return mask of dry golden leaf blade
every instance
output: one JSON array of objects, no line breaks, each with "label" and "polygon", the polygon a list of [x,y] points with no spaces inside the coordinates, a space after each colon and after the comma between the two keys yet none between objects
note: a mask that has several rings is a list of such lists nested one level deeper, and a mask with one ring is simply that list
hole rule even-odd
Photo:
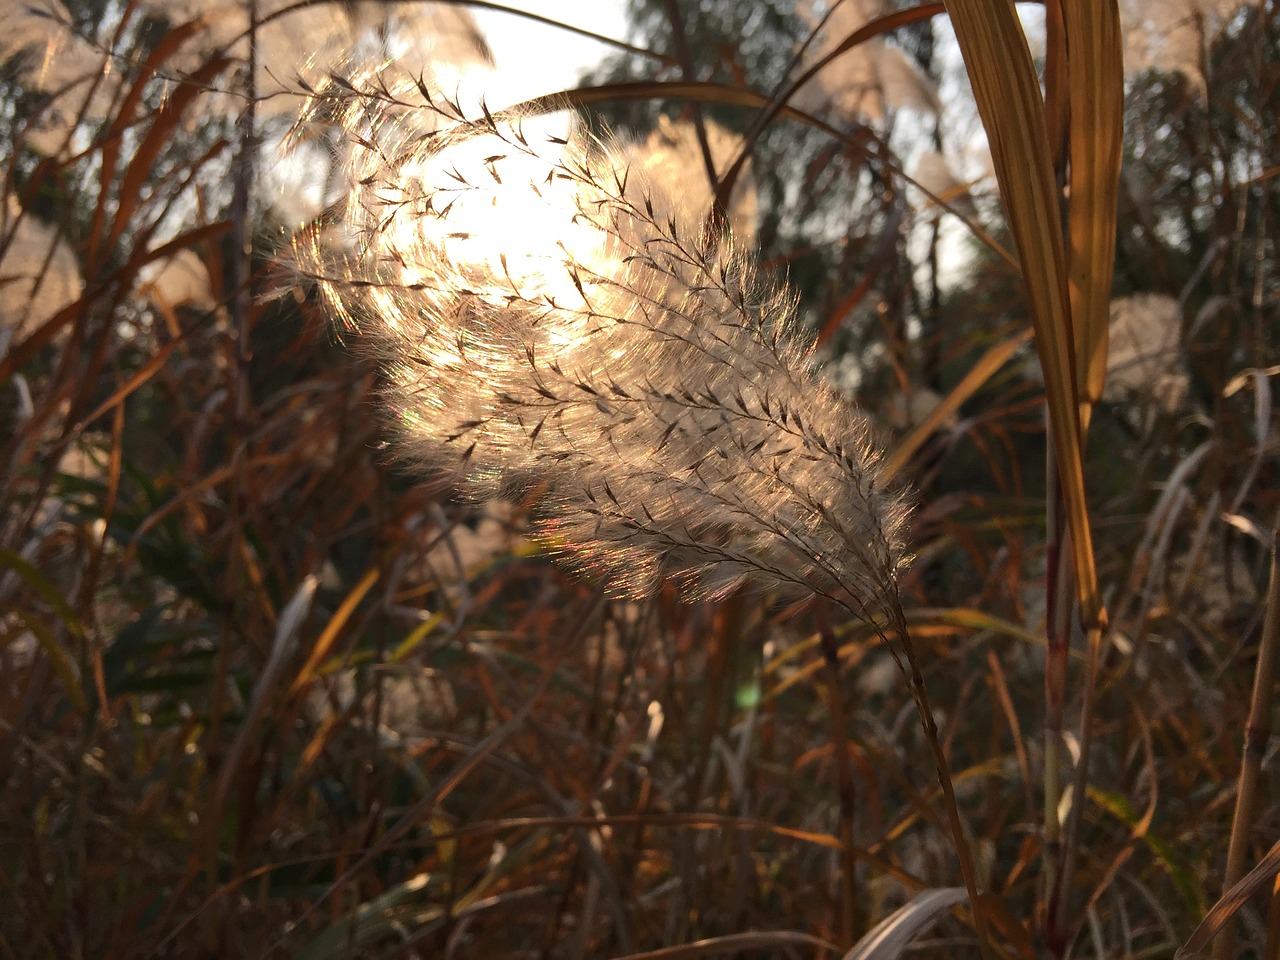
[{"label": "dry golden leaf blade", "polygon": [[964,377],[947,395],[892,451],[885,459],[883,469],[886,479],[895,476],[925,442],[938,431],[945,422],[1003,366],[1028,337],[1029,331],[1004,340],[989,348],[969,370]]},{"label": "dry golden leaf blade", "polygon": [[307,660],[292,682],[286,696],[292,698],[313,679],[346,624],[350,619],[360,602],[381,576],[381,571],[376,565],[367,570],[363,577],[349,592],[329,621],[314,644]]},{"label": "dry golden leaf blade", "polygon": [[1063,0],[1045,0],[1045,40],[1044,79],[1046,126],[1055,171],[1063,168],[1068,151],[1068,127],[1070,119],[1069,100],[1069,84],[1067,80],[1067,38],[1064,20]]},{"label": "dry golden leaf blade", "polygon": [[1123,140],[1124,97],[1121,25],[1117,0],[1084,0],[1064,4],[1067,44],[1070,112],[1069,282],[1082,425],[1087,426],[1090,408],[1100,399],[1106,375],[1111,291],[1116,247],[1117,208]]},{"label": "dry golden leaf blade", "polygon": [[1277,842],[1254,868],[1220,898],[1213,906],[1185,944],[1175,954],[1175,960],[1190,960],[1202,952],[1250,897],[1280,872],[1280,842]]},{"label": "dry golden leaf blade", "polygon": [[1083,477],[1083,455],[1076,397],[1075,346],[1071,327],[1067,259],[1040,86],[1021,25],[1010,0],[946,0],[988,139],[1010,230],[1022,268],[1045,382],[1047,407],[1069,525],[1083,623],[1095,624],[1101,617]]}]

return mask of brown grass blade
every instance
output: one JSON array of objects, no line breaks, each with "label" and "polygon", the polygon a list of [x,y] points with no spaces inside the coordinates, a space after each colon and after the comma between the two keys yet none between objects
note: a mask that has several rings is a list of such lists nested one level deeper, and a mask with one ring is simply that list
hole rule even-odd
[{"label": "brown grass blade", "polygon": [[948,887],[923,891],[872,929],[844,956],[843,960],[889,960],[903,955],[911,941],[926,927],[944,912],[968,898],[963,887]]},{"label": "brown grass blade", "polygon": [[1070,116],[1069,103],[1069,85],[1067,81],[1067,37],[1064,21],[1063,0],[1045,0],[1045,48],[1044,77],[1046,126],[1055,170],[1065,169]]},{"label": "brown grass blade", "polygon": [[1031,331],[1024,331],[989,348],[969,370],[964,377],[948,394],[890,453],[885,459],[884,470],[887,477],[893,477],[953,413],[995,374],[1030,336]]},{"label": "brown grass blade", "polygon": [[1022,267],[1045,383],[1046,401],[1070,529],[1083,623],[1094,624],[1101,617],[1083,477],[1083,454],[1076,398],[1076,380],[1066,254],[1043,103],[1034,65],[1013,5],[1005,0],[948,0],[947,4],[987,134],[1009,226]]},{"label": "brown grass blade", "polygon": [[136,119],[136,113],[148,85],[162,64],[167,60],[191,37],[203,27],[199,21],[191,21],[170,30],[143,61],[139,73],[115,111],[112,122],[102,139],[98,201],[94,208],[87,246],[87,261],[92,265],[97,263],[101,251],[107,214],[107,200],[112,194],[111,185],[116,173],[124,146],[122,138],[125,131]]},{"label": "brown grass blade", "polygon": [[105,400],[79,422],[75,425],[75,432],[80,433],[105,414],[119,407],[127,398],[165,366],[174,350],[188,339],[181,336],[165,344],[143,364],[141,368],[131,376]]},{"label": "brown grass blade", "polygon": [[0,360],[0,383],[7,382],[20,370],[32,361],[42,349],[54,340],[63,327],[70,325],[84,312],[89,301],[86,295],[64,307],[37,328],[26,338],[14,344]]},{"label": "brown grass blade", "polygon": [[297,644],[298,633],[311,607],[319,580],[313,575],[307,575],[296,589],[293,596],[280,615],[268,658],[255,683],[248,711],[225,760],[215,788],[214,808],[222,807],[239,772],[248,744],[258,727],[266,710],[268,698]]},{"label": "brown grass blade", "polygon": [[1249,898],[1280,872],[1280,842],[1277,842],[1250,872],[1228,890],[1213,906],[1185,944],[1175,954],[1175,960],[1188,960],[1201,954]]},{"label": "brown grass blade", "polygon": [[381,570],[376,566],[369,569],[359,582],[354,586],[325,627],[310,653],[304,665],[299,671],[288,691],[286,698],[291,698],[310,682],[339,635],[360,602],[381,576]]},{"label": "brown grass blade", "polygon": [[1115,0],[1063,3],[1068,59],[1068,80],[1070,105],[1069,286],[1077,368],[1077,387],[1082,427],[1087,428],[1091,408],[1101,397],[1106,373],[1111,292],[1116,248],[1117,208],[1123,139],[1124,85],[1119,11]]},{"label": "brown grass blade", "polygon": [[107,241],[108,245],[116,243],[126,228],[133,213],[143,196],[144,189],[154,171],[155,164],[161,153],[172,140],[176,128],[186,120],[188,109],[195,100],[205,92],[206,86],[231,63],[230,58],[216,58],[205,64],[185,82],[177,86],[171,93],[163,106],[156,114],[146,135],[139,144],[122,177],[116,211]]}]

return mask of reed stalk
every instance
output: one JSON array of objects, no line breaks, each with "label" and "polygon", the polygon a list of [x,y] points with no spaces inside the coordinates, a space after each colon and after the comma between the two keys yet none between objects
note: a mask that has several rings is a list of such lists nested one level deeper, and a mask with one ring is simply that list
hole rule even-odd
[{"label": "reed stalk", "polygon": [[[1272,732],[1271,721],[1277,654],[1280,643],[1280,570],[1277,565],[1280,548],[1280,525],[1273,530],[1271,550],[1271,566],[1268,585],[1264,623],[1259,645],[1249,710],[1244,736],[1242,762],[1237,786],[1236,799],[1222,888],[1225,895],[1244,875],[1250,835],[1256,820],[1259,782],[1261,767]],[[1212,960],[1228,960],[1233,954],[1235,942],[1234,928],[1229,923],[1214,941]]]}]

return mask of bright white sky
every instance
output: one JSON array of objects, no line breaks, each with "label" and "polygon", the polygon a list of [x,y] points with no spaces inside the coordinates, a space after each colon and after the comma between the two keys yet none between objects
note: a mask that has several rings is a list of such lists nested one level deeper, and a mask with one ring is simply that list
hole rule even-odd
[{"label": "bright white sky", "polygon": [[[580,73],[596,64],[614,49],[599,42],[518,16],[491,10],[472,8],[475,18],[493,50],[498,75],[490,82],[486,97],[491,106],[498,107],[539,95],[556,92],[576,86]],[[508,6],[574,25],[607,36],[624,40],[626,24],[622,0],[507,0]]]}]

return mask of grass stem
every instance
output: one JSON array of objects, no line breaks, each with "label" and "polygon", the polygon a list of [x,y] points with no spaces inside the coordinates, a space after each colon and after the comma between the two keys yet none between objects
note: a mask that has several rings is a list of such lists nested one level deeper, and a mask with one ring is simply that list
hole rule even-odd
[{"label": "grass stem", "polygon": [[856,793],[848,737],[848,727],[842,692],[840,656],[838,640],[825,616],[819,613],[820,644],[828,677],[824,687],[830,722],[834,764],[838,793],[838,834],[841,844],[841,914],[838,926],[842,947],[851,947],[855,939],[855,920],[857,905],[856,858],[854,854]]},{"label": "grass stem", "polygon": [[963,879],[973,914],[975,931],[983,960],[993,960],[994,955],[990,942],[985,915],[980,904],[975,866],[967,834],[961,821],[949,764],[942,745],[917,654],[907,626],[900,602],[895,595],[889,604],[894,625],[906,662],[904,673],[908,676],[919,719],[934,759],[939,783]]},{"label": "grass stem", "polygon": [[[1243,877],[1250,835],[1257,814],[1257,791],[1262,762],[1271,734],[1271,718],[1277,647],[1280,643],[1280,572],[1277,568],[1277,551],[1280,546],[1280,525],[1273,530],[1272,557],[1264,623],[1255,669],[1254,681],[1245,731],[1242,760],[1223,883],[1224,894]],[[1228,960],[1233,954],[1235,942],[1234,929],[1229,924],[1214,941],[1213,960]]]}]

